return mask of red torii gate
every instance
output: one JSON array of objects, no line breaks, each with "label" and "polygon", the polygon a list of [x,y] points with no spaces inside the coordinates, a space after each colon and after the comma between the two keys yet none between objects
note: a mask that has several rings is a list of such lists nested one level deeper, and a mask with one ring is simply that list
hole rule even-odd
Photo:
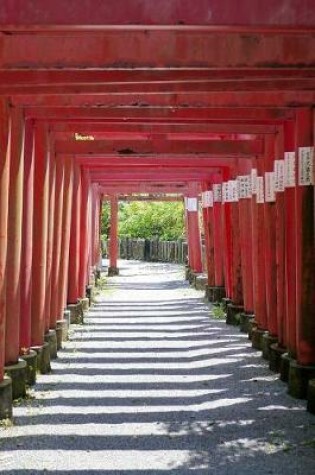
[{"label": "red torii gate", "polygon": [[[99,264],[99,216],[101,196],[105,193],[114,197],[121,193],[173,191],[194,199],[203,191],[209,293],[221,296],[223,287],[229,300],[228,320],[233,322],[240,311],[243,325],[254,315],[256,327],[252,330],[253,345],[261,348],[277,371],[281,360],[281,377],[289,380],[289,391],[297,397],[306,397],[308,381],[315,376],[314,279],[314,118],[313,114],[315,75],[315,14],[311,0],[274,0],[231,3],[197,0],[191,5],[177,0],[112,2],[75,0],[46,2],[44,11],[40,1],[3,0],[0,15],[0,410],[0,417],[11,414],[11,380],[4,377],[4,367],[13,380],[13,397],[24,395],[25,364],[29,383],[35,375],[30,370],[37,356],[42,372],[49,371],[50,358],[56,355],[56,330],[59,346],[62,327],[69,316],[64,310],[68,303],[74,319],[79,317],[85,302],[86,287],[93,282],[89,271]],[[195,272],[202,271],[197,211],[193,200],[187,216],[190,267]],[[95,140],[74,141],[74,133],[93,136]],[[314,411],[314,396],[310,385],[309,408]],[[113,212],[113,237],[116,233],[117,215]],[[114,263],[117,251],[112,239]],[[113,211],[118,203],[112,198]]]}]

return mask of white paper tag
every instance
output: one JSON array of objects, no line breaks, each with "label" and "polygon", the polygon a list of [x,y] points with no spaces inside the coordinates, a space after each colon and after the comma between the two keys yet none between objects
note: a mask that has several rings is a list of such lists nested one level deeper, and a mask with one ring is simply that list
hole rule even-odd
[{"label": "white paper tag", "polygon": [[229,195],[228,182],[223,182],[222,185],[222,203],[229,202]]},{"label": "white paper tag", "polygon": [[252,195],[256,195],[257,193],[257,170],[258,169],[254,168],[251,171],[251,191]]},{"label": "white paper tag", "polygon": [[284,190],[284,160],[275,160],[274,164],[275,180],[275,192],[283,192]]},{"label": "white paper tag", "polygon": [[228,185],[228,201],[231,202],[238,202],[238,184],[237,180],[229,180]]},{"label": "white paper tag", "polygon": [[262,177],[257,177],[256,182],[257,186],[256,201],[258,203],[264,203],[264,178]]},{"label": "white paper tag", "polygon": [[197,198],[193,198],[187,197],[189,198],[185,198],[186,210],[190,212],[194,212],[198,211],[198,202]]},{"label": "white paper tag", "polygon": [[296,183],[295,162],[295,152],[285,152],[284,175],[284,184],[286,188],[288,188],[295,187]]},{"label": "white paper tag", "polygon": [[213,207],[213,192],[210,190],[208,190],[202,193],[202,204],[203,208]]},{"label": "white paper tag", "polygon": [[238,176],[237,180],[238,186],[238,195],[239,199],[243,199],[250,198],[251,196],[251,176],[249,175],[245,175],[243,176]]},{"label": "white paper tag", "polygon": [[299,150],[298,173],[298,184],[301,186],[314,185],[314,147],[300,147]]},{"label": "white paper tag", "polygon": [[275,191],[275,176],[274,172],[266,172],[265,175],[265,202],[272,203],[270,202],[275,202],[276,198]]},{"label": "white paper tag", "polygon": [[222,185],[220,184],[214,184],[213,187],[213,198],[214,202],[222,202]]}]

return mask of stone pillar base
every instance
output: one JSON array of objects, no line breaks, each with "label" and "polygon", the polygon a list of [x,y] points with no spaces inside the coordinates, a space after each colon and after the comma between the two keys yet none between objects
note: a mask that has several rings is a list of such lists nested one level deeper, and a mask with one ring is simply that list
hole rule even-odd
[{"label": "stone pillar base", "polygon": [[26,363],[25,379],[26,383],[28,386],[32,386],[36,383],[37,365],[37,355],[36,351],[32,350],[29,350],[29,353],[25,355],[21,355],[20,358],[24,360]]},{"label": "stone pillar base", "polygon": [[185,268],[185,280],[189,280],[190,272],[190,267],[186,265]]},{"label": "stone pillar base", "polygon": [[64,340],[64,333],[66,330],[67,324],[66,320],[62,319],[64,320],[57,320],[56,325],[56,329],[57,347],[57,351],[61,350],[63,345],[62,344]]},{"label": "stone pillar base", "polygon": [[50,357],[50,347],[49,343],[45,342],[42,346],[35,346],[31,348],[32,350],[36,351],[37,355],[37,370],[42,374],[48,374],[51,372]]},{"label": "stone pillar base", "polygon": [[119,269],[116,267],[108,267],[108,276],[111,277],[119,275]]},{"label": "stone pillar base", "polygon": [[207,280],[207,276],[203,274],[196,274],[195,281],[195,286],[196,290],[204,291],[206,288]]},{"label": "stone pillar base", "polygon": [[232,300],[229,298],[226,297],[222,298],[221,302],[223,311],[227,312],[227,308],[228,304],[232,303]]},{"label": "stone pillar base", "polygon": [[86,296],[89,300],[89,306],[93,306],[92,305],[94,301],[94,286],[92,285],[88,285],[86,288]]},{"label": "stone pillar base", "polygon": [[292,396],[296,398],[303,399],[307,399],[308,384],[311,379],[315,378],[315,366],[306,366],[298,364],[296,360],[291,359],[290,363],[289,372],[288,389],[288,393]]},{"label": "stone pillar base", "polygon": [[44,336],[44,341],[48,343],[49,344],[50,354],[50,359],[53,360],[57,358],[57,341],[56,330],[52,329],[50,329]]},{"label": "stone pillar base", "polygon": [[226,323],[226,324],[231,325],[239,325],[240,321],[240,314],[244,312],[244,307],[239,305],[234,305],[233,303],[229,303],[227,306]]},{"label": "stone pillar base", "polygon": [[255,319],[255,315],[254,314],[253,319],[250,319],[248,323],[248,339],[251,340],[252,340],[252,334],[255,329],[257,329],[257,323]]},{"label": "stone pillar base", "polygon": [[240,314],[240,332],[249,334],[250,328],[250,321],[253,320],[254,320],[254,314],[251,314],[243,312],[241,313]]},{"label": "stone pillar base", "polygon": [[83,324],[83,314],[82,307],[80,303],[75,303],[77,304],[68,304],[67,308],[70,312],[70,323],[73,324]]},{"label": "stone pillar base", "polygon": [[71,313],[70,311],[65,309],[63,313],[63,320],[65,323],[63,326],[62,341],[68,341],[69,337],[69,333],[70,323]]},{"label": "stone pillar base", "polygon": [[88,312],[90,304],[89,305],[89,300],[86,296],[85,298],[80,299],[80,301],[83,312]]},{"label": "stone pillar base", "polygon": [[20,358],[17,363],[12,365],[5,366],[5,373],[11,378],[12,382],[12,396],[13,400],[15,399],[22,398],[26,396],[26,362]]},{"label": "stone pillar base", "polygon": [[280,372],[281,362],[281,356],[288,351],[284,348],[281,347],[276,343],[270,345],[269,356],[269,369],[274,372],[278,373]]},{"label": "stone pillar base", "polygon": [[205,292],[205,298],[210,302],[215,303],[219,303],[226,295],[225,287],[214,286],[210,286],[206,285]]},{"label": "stone pillar base", "polygon": [[315,379],[310,379],[308,383],[307,402],[307,409],[310,413],[315,414]]},{"label": "stone pillar base", "polygon": [[289,371],[291,358],[287,352],[281,355],[280,370],[280,377],[281,381],[286,382],[288,382],[289,378]]},{"label": "stone pillar base", "polygon": [[4,378],[0,383],[0,421],[3,420],[8,419],[12,419],[12,381],[10,377],[8,376],[4,376]]},{"label": "stone pillar base", "polygon": [[265,330],[262,330],[256,327],[252,329],[251,339],[252,343],[252,348],[259,350],[262,350],[263,344],[263,335],[265,334]]},{"label": "stone pillar base", "polygon": [[263,335],[262,342],[262,356],[265,360],[269,361],[270,359],[270,348],[272,344],[276,344],[278,340],[277,337],[271,336],[268,331]]}]

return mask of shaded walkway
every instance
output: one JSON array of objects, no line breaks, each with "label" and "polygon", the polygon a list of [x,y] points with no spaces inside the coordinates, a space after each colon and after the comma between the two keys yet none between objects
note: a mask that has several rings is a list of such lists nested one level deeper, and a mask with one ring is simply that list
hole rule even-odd
[{"label": "shaded walkway", "polygon": [[0,430],[0,472],[10,474],[37,474],[56,473],[132,475],[205,474],[302,474],[309,475],[315,473],[315,417],[305,412],[305,403],[287,397],[286,388],[268,369],[259,352],[252,350],[246,336],[217,319],[209,317],[209,309],[203,302],[201,293],[189,288],[183,281],[181,268],[174,265],[141,263],[122,261],[121,276],[111,280],[86,319],[86,325],[73,327],[71,340],[53,365],[53,374],[39,377],[34,399],[23,402],[15,409],[15,426]]}]

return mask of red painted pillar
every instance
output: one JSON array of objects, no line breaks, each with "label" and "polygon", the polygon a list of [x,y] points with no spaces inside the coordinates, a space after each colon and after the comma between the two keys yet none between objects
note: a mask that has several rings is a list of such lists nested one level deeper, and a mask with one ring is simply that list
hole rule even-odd
[{"label": "red painted pillar", "polygon": [[32,276],[32,313],[31,342],[32,346],[42,346],[44,342],[45,314],[47,270],[47,246],[48,224],[49,186],[48,135],[46,126],[42,124],[36,124],[35,129],[35,158],[34,181],[34,203],[33,226],[33,253]]},{"label": "red painted pillar", "polygon": [[[48,151],[49,155],[49,198],[48,209],[49,217],[48,222],[47,245],[47,269],[46,292],[46,297],[45,306],[46,310],[45,319],[45,333],[49,332],[49,329],[55,329],[55,326],[51,326],[51,320],[53,321],[51,313],[51,301],[54,296],[52,296],[52,281],[53,267],[55,263],[53,263],[54,238],[55,222],[55,204],[56,182],[56,159],[54,151],[54,145],[51,137],[49,137],[49,147]],[[57,193],[59,193],[58,189]]]},{"label": "red painted pillar", "polygon": [[222,200],[222,183],[217,183],[213,185],[213,212],[214,234],[214,250],[215,272],[215,286],[219,288],[224,288],[224,268],[223,264],[224,260],[223,234],[222,223],[223,219]]},{"label": "red painted pillar", "polygon": [[296,110],[296,136],[297,170],[296,203],[295,209],[296,215],[296,320],[297,342],[297,360],[299,364],[306,365],[315,365],[315,320],[314,316],[315,312],[315,222],[314,177],[315,170],[314,165],[314,152],[313,121],[312,108]]},{"label": "red painted pillar", "polygon": [[68,278],[69,258],[70,236],[72,202],[73,180],[73,159],[66,159],[64,163],[64,179],[63,202],[62,231],[61,251],[60,260],[61,264],[60,269],[60,276],[58,297],[59,307],[58,315],[62,315],[67,302],[68,288]]},{"label": "red painted pillar", "polygon": [[5,359],[6,365],[14,364],[18,361],[20,350],[20,319],[21,303],[20,298],[21,282],[20,278],[21,268],[22,228],[23,196],[24,153],[24,120],[22,110],[14,108],[11,111],[12,122],[10,175],[9,194],[8,235],[7,262],[7,268],[6,277],[7,281],[6,296],[6,334]]},{"label": "red painted pillar", "polygon": [[118,255],[118,200],[116,196],[112,196],[110,200],[110,239],[109,258],[109,262],[108,275],[117,275],[119,272],[117,265]]},{"label": "red painted pillar", "polygon": [[89,257],[89,240],[90,218],[90,180],[88,172],[89,171],[83,170],[82,175],[82,195],[81,208],[80,231],[80,261],[79,284],[79,295],[83,298],[86,294],[86,287],[89,282],[89,267],[88,263]]},{"label": "red painted pillar", "polygon": [[275,151],[275,137],[271,135],[267,135],[265,139],[265,161],[264,165],[265,169],[264,178],[265,190],[264,216],[265,260],[265,275],[266,297],[267,321],[267,326],[270,336],[276,337],[278,332],[277,317],[277,289],[276,285],[277,279],[276,250],[276,209],[275,202],[276,198],[275,189],[274,161]]},{"label": "red painted pillar", "polygon": [[282,349],[287,346],[286,329],[285,293],[285,218],[284,195],[284,143],[283,128],[281,128],[276,138],[276,159],[274,165],[275,179],[276,207],[276,218],[275,222],[276,226],[276,254],[277,276],[276,288],[277,292],[277,303],[278,345]]},{"label": "red painted pillar", "polygon": [[267,330],[266,296],[265,283],[265,277],[264,224],[264,160],[259,158],[254,163],[254,167],[252,171],[252,247],[253,269],[253,290],[254,306],[255,320],[259,330]]},{"label": "red painted pillar", "polygon": [[285,298],[287,338],[287,344],[289,355],[296,358],[296,231],[295,188],[296,181],[295,172],[296,165],[295,144],[295,125],[293,121],[284,123],[284,140],[285,152],[284,175],[285,189],[284,194],[285,216]]},{"label": "red painted pillar", "polygon": [[33,223],[34,201],[34,122],[27,119],[25,126],[24,170],[23,212],[23,232],[21,262],[21,308],[20,331],[20,350],[21,354],[27,354],[31,345],[31,321],[32,299],[32,268],[33,246]]},{"label": "red painted pillar", "polygon": [[193,272],[198,273],[202,273],[201,243],[200,234],[199,222],[198,203],[198,197],[189,197],[186,202],[187,204],[188,233],[188,237],[189,257],[190,261],[189,264]]},{"label": "red painted pillar", "polygon": [[251,200],[251,177],[250,173],[251,169],[251,161],[242,160],[239,166],[239,172],[244,174],[238,176],[238,194],[239,200],[238,204],[239,210],[240,234],[240,244],[242,268],[243,293],[244,303],[244,310],[246,314],[253,314],[253,280],[252,257],[252,242],[250,238],[252,231]]},{"label": "red painted pillar", "polygon": [[206,251],[207,273],[207,285],[210,287],[214,287],[215,283],[215,272],[214,249],[214,237],[213,214],[213,194],[212,190],[208,190],[209,186],[204,184],[203,188],[204,190],[202,194],[202,208],[203,224],[205,240]]},{"label": "red painted pillar", "polygon": [[68,303],[72,304],[77,303],[79,296],[79,282],[80,260],[80,229],[81,207],[81,168],[75,163],[74,168],[73,182],[72,205],[71,224],[70,239],[68,277]]},{"label": "red painted pillar", "polygon": [[59,294],[61,286],[61,252],[63,228],[62,227],[63,210],[64,188],[64,161],[59,158],[56,161],[56,171],[55,186],[56,190],[55,195],[54,231],[53,246],[52,272],[51,277],[51,291],[52,297],[50,301],[50,328],[55,328],[57,320],[61,320],[63,317],[63,308],[60,308],[59,303]]},{"label": "red painted pillar", "polygon": [[232,248],[231,227],[232,229],[231,216],[230,203],[226,201],[227,199],[227,180],[222,181],[222,230],[223,238],[222,242],[224,250],[224,263],[225,285],[226,295],[228,299],[232,299]]},{"label": "red painted pillar", "polygon": [[9,115],[8,106],[5,100],[0,99],[0,383],[3,379],[4,375],[5,345],[5,323],[6,315],[5,311],[6,297],[6,281],[7,245],[8,213],[9,185],[10,176],[11,140],[11,119]]}]

